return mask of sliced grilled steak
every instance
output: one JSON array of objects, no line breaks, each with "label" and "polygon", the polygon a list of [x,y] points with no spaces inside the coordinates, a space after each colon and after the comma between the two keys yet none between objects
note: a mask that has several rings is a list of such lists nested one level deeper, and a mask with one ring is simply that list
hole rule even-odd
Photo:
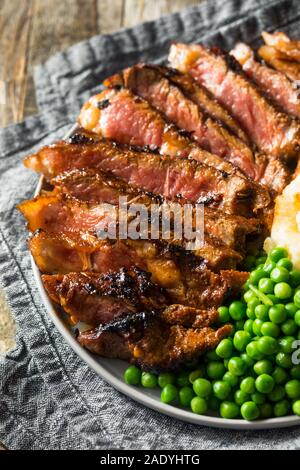
[{"label": "sliced grilled steak", "polygon": [[286,158],[297,155],[299,150],[299,142],[300,126],[298,122],[285,114],[277,110],[246,77],[239,65],[232,57],[215,48],[207,49],[200,45],[191,45],[178,44],[172,46],[169,58],[171,65],[183,72],[188,72],[201,84],[207,87],[219,101],[237,120],[261,151]]},{"label": "sliced grilled steak", "polygon": [[95,252],[85,251],[73,241],[62,235],[56,236],[41,231],[29,240],[29,246],[36,262],[41,272],[49,274],[88,271],[92,270],[101,274],[117,270],[123,266],[129,268],[136,266],[151,273],[152,280],[162,287],[166,288],[170,299],[174,303],[179,303],[192,306],[219,306],[229,296],[240,289],[247,279],[248,273],[236,271],[223,271],[219,274],[214,273],[199,263],[199,259],[182,251],[178,251],[174,253],[163,251],[159,245],[155,251],[153,243],[129,242],[103,243],[102,248]]},{"label": "sliced grilled steak", "polygon": [[[127,196],[129,203],[133,202],[142,203],[148,207],[152,204],[164,204],[164,198],[148,193],[138,192],[123,182],[123,181],[106,174],[92,170],[72,170],[74,171],[64,173],[51,180],[51,184],[61,193],[75,198],[79,200],[94,203],[107,203],[119,205],[119,196]],[[258,219],[251,219],[240,216],[232,216],[220,211],[213,210],[208,207],[204,206],[204,229],[206,234],[210,234],[213,237],[219,239],[227,246],[242,253],[246,252],[248,248],[255,251],[259,249],[262,245],[263,241],[267,235],[266,228],[262,222]]]},{"label": "sliced grilled steak", "polygon": [[150,280],[150,274],[136,268],[130,270],[122,269],[119,271],[101,275],[92,273],[72,273],[65,275],[43,276],[43,282],[50,298],[56,303],[63,306],[64,310],[71,316],[78,321],[80,320],[92,325],[106,324],[124,314],[131,314],[140,311],[149,311],[163,308],[166,303],[167,298],[162,289],[155,285]]},{"label": "sliced grilled steak", "polygon": [[235,47],[231,52],[231,53],[240,64],[247,76],[251,79],[276,103],[286,112],[300,119],[300,104],[299,91],[284,74],[273,69],[261,63],[255,59],[254,51],[247,45],[239,42]]},{"label": "sliced grilled steak", "polygon": [[[201,86],[189,75],[185,74],[181,74],[178,70],[167,67],[159,66],[159,70],[170,80],[184,91],[184,93],[206,113],[210,116],[224,125],[242,140],[248,143],[248,138],[244,132],[238,124],[227,111],[225,108],[220,105],[216,99],[212,96],[208,90]],[[110,77],[103,82],[104,85],[108,87],[119,87],[124,85],[123,77],[122,74],[117,74]]]},{"label": "sliced grilled steak", "polygon": [[[229,174],[237,173],[236,168],[222,158],[207,151],[191,141],[188,136],[183,133],[180,134],[175,127],[165,121],[162,115],[149,106],[149,104],[135,95],[130,90],[122,89],[108,89],[90,98],[88,102],[84,104],[79,117],[79,123],[85,129],[122,144],[132,145],[138,147],[156,151],[163,155],[185,158],[192,158],[202,163],[216,168]],[[106,103],[105,108],[100,104],[104,102]]]},{"label": "sliced grilled steak", "polygon": [[[135,216],[127,212],[131,207],[123,208],[121,216],[115,206],[104,204],[89,204],[70,199],[55,193],[49,193],[24,202],[17,206],[28,222],[28,228],[32,233],[39,229],[55,235],[63,234],[70,238],[75,238],[76,242],[86,246],[90,240],[91,249],[95,249],[94,255],[103,248],[103,243],[107,238],[112,239],[111,243],[121,240],[119,232],[119,216],[126,219],[130,230],[130,224],[134,223]],[[244,257],[236,251],[228,247],[219,239],[213,238],[206,230],[202,246],[192,251],[193,255],[199,259],[200,264],[204,263],[211,269],[218,271],[222,269],[235,269]],[[151,239],[151,228],[148,222],[150,216],[150,211],[147,219],[146,233],[141,233],[139,239],[135,241],[131,239],[129,231],[127,240],[123,240],[124,245],[135,245],[138,252],[140,244],[143,248],[145,241],[152,247],[152,252],[156,253],[160,244],[160,250],[189,250],[189,241],[183,237],[178,239],[171,228],[168,239],[164,237],[160,228],[157,241]],[[132,202],[143,204],[148,209],[145,205],[147,197]],[[158,206],[163,213],[164,207]],[[182,221],[184,216],[182,211]]]},{"label": "sliced grilled steak", "polygon": [[25,166],[42,173],[49,179],[54,177],[61,173],[69,170],[90,168],[110,172],[136,188],[159,195],[172,200],[182,197],[190,202],[202,202],[210,206],[224,210],[228,213],[250,216],[262,209],[270,208],[270,198],[265,192],[260,200],[253,209],[253,186],[249,181],[237,175],[233,175],[229,178],[227,173],[192,160],[173,157],[162,157],[158,155],[121,148],[111,142],[99,140],[93,143],[81,144],[72,144],[62,141],[50,146],[42,148],[38,153],[30,156],[25,161]]},{"label": "sliced grilled steak", "polygon": [[[253,152],[247,145],[214,119],[204,113],[201,108],[185,95],[181,89],[168,78],[168,69],[159,68],[158,66],[139,64],[125,70],[122,75],[122,80],[125,87],[129,89],[136,95],[147,101],[155,108],[166,116],[168,120],[175,124],[177,127],[188,132],[193,139],[198,142],[201,147],[208,151],[228,160],[235,166],[241,169],[243,173],[255,180],[260,180],[264,172],[266,164],[264,157],[256,161]],[[119,94],[124,93],[122,90]]]},{"label": "sliced grilled steak", "polygon": [[100,326],[93,330],[83,332],[79,334],[78,341],[93,353],[106,357],[111,357],[125,359],[137,364],[144,370],[150,370],[157,373],[164,371],[177,369],[183,364],[198,358],[204,352],[217,346],[220,341],[231,333],[232,325],[225,325],[215,330],[211,326],[217,319],[219,314],[214,310],[205,311],[187,308],[180,305],[172,305],[159,313],[139,313],[125,316],[108,325]]}]

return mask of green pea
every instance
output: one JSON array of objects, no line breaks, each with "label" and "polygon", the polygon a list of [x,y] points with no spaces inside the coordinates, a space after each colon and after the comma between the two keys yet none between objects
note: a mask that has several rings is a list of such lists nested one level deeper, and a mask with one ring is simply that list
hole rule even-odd
[{"label": "green pea", "polygon": [[275,295],[271,294],[268,294],[267,296],[270,302],[272,302],[273,305],[279,304],[280,303],[280,299],[278,299]]},{"label": "green pea", "polygon": [[300,310],[299,310],[295,313],[294,320],[295,322],[298,327],[300,327]]},{"label": "green pea", "polygon": [[294,298],[294,303],[299,310],[300,308],[300,290],[299,290],[295,293]]},{"label": "green pea", "polygon": [[257,318],[253,321],[253,333],[258,336],[261,336],[261,328],[264,322],[261,320]]},{"label": "green pea", "polygon": [[272,417],[273,412],[273,408],[271,404],[269,403],[264,403],[259,407],[260,413],[260,418],[263,419],[267,419]]},{"label": "green pea", "polygon": [[206,379],[202,378],[199,378],[195,380],[193,384],[193,389],[197,396],[201,398],[206,398],[211,394],[212,390],[212,386],[210,382]]},{"label": "green pea", "polygon": [[290,285],[286,282],[280,282],[274,286],[274,293],[276,297],[283,300],[288,299],[292,296],[293,292],[293,291]]},{"label": "green pea", "polygon": [[176,386],[170,383],[168,383],[162,388],[161,397],[161,401],[166,404],[168,404],[174,402],[178,399],[178,391]]},{"label": "green pea", "polygon": [[275,385],[273,389],[268,395],[268,399],[272,402],[277,402],[282,400],[285,396],[285,388],[281,385]]},{"label": "green pea", "polygon": [[223,359],[228,358],[232,355],[233,348],[232,341],[229,339],[228,338],[221,340],[221,341],[217,347],[216,350],[216,354]]},{"label": "green pea", "polygon": [[139,385],[141,380],[141,376],[142,374],[140,370],[140,369],[133,365],[131,365],[125,370],[124,375],[124,380],[127,384],[132,385]]},{"label": "green pea", "polygon": [[276,364],[281,367],[285,369],[289,369],[293,366],[292,362],[291,357],[290,355],[282,352],[279,352],[276,356]]},{"label": "green pea", "polygon": [[258,285],[260,279],[267,277],[268,273],[267,273],[262,269],[258,268],[250,273],[249,280],[250,284],[257,285]]},{"label": "green pea", "polygon": [[250,400],[251,396],[247,393],[241,390],[237,390],[234,395],[234,399],[236,404],[240,406],[244,403]]},{"label": "green pea", "polygon": [[246,315],[246,308],[247,308],[246,304],[240,301],[236,300],[237,301],[234,301],[230,304],[229,309],[230,316],[235,320],[242,320]]},{"label": "green pea", "polygon": [[264,359],[255,363],[253,367],[254,370],[257,375],[266,374],[271,374],[273,369],[273,365],[271,361],[269,360]]},{"label": "green pea", "polygon": [[280,329],[277,325],[272,322],[264,322],[262,326],[261,327],[261,332],[263,336],[267,336],[276,338],[277,337],[278,337],[280,333]]},{"label": "green pea", "polygon": [[285,321],[287,316],[287,313],[283,304],[277,304],[270,308],[269,313],[269,317],[270,321],[276,324],[279,324]]},{"label": "green pea", "polygon": [[279,267],[283,267],[289,271],[291,271],[293,268],[293,264],[289,258],[282,258],[277,262],[277,266]]},{"label": "green pea", "polygon": [[187,386],[183,386],[185,387],[180,388],[179,393],[179,401],[180,405],[185,407],[189,407],[192,399],[193,399],[195,395],[191,387]]},{"label": "green pea", "polygon": [[244,351],[246,348],[247,344],[251,341],[251,337],[249,333],[246,331],[242,330],[236,332],[233,339],[233,344],[236,350],[237,349],[239,351]]},{"label": "green pea", "polygon": [[233,419],[239,416],[239,408],[236,404],[236,403],[229,401],[224,401],[221,403],[220,410],[220,414],[223,418],[228,419]]},{"label": "green pea", "polygon": [[285,308],[287,313],[287,317],[294,319],[296,313],[298,309],[297,308],[294,303],[290,302],[285,305]]},{"label": "green pea", "polygon": [[247,304],[252,301],[252,300],[257,301],[258,299],[254,293],[250,290],[249,290],[247,291],[246,291],[244,295],[244,299]]},{"label": "green pea", "polygon": [[258,341],[252,341],[247,345],[246,350],[247,355],[251,357],[252,359],[259,360],[263,358],[263,356],[259,349],[258,348]]},{"label": "green pea", "polygon": [[219,321],[222,323],[226,323],[230,321],[230,316],[228,307],[224,306],[222,306],[218,308],[219,317]]},{"label": "green pea", "polygon": [[212,411],[219,411],[220,406],[221,402],[218,398],[212,395],[208,398],[208,409]]},{"label": "green pea", "polygon": [[300,398],[300,381],[296,379],[292,379],[285,384],[285,390],[288,397],[292,399],[296,399]]},{"label": "green pea", "polygon": [[272,376],[268,374],[262,374],[258,376],[255,381],[255,385],[258,392],[266,394],[271,392],[274,387],[275,382]]},{"label": "green pea", "polygon": [[177,377],[176,382],[177,386],[181,387],[185,387],[190,385],[189,378],[189,372],[187,371],[183,371],[182,373],[181,371]]},{"label": "green pea", "polygon": [[141,378],[141,383],[143,387],[152,389],[157,387],[158,382],[157,379],[156,375],[153,374],[148,372],[143,372]]},{"label": "green pea", "polygon": [[248,318],[249,319],[254,320],[256,318],[255,315],[255,311],[252,309],[247,308],[246,311],[246,315]]},{"label": "green pea", "polygon": [[290,273],[290,282],[291,286],[295,288],[299,286],[300,284],[300,271],[298,270],[292,270]]},{"label": "green pea", "polygon": [[294,379],[300,380],[300,364],[296,365],[295,365],[291,368],[290,373],[291,377]]},{"label": "green pea", "polygon": [[289,354],[293,352],[293,344],[295,340],[296,339],[292,336],[286,336],[282,338],[281,338],[278,340],[280,351]]},{"label": "green pea", "polygon": [[171,384],[175,384],[176,380],[176,378],[175,374],[168,372],[164,373],[161,373],[158,377],[158,383],[161,388],[164,388],[166,385]]},{"label": "green pea", "polygon": [[245,363],[240,357],[236,356],[231,358],[228,363],[228,371],[237,376],[241,376],[244,374],[247,367]]},{"label": "green pea", "polygon": [[244,323],[244,330],[248,332],[250,335],[250,337],[253,333],[253,320],[249,319]]},{"label": "green pea", "polygon": [[273,282],[277,283],[286,282],[289,280],[289,271],[283,267],[279,267],[277,266],[272,270],[270,274],[270,278]]},{"label": "green pea", "polygon": [[192,399],[190,405],[193,412],[197,414],[205,414],[208,410],[208,408],[206,400],[197,396]]},{"label": "green pea", "polygon": [[276,340],[272,337],[268,336],[264,336],[264,337],[259,338],[257,342],[257,347],[259,352],[264,355],[271,355],[277,352],[278,350],[278,344]]},{"label": "green pea", "polygon": [[266,273],[270,274],[272,270],[276,267],[276,263],[273,261],[272,261],[268,258],[265,263],[264,268],[263,268]]},{"label": "green pea", "polygon": [[285,369],[282,368],[278,366],[276,366],[272,374],[272,376],[276,384],[282,385],[283,384],[288,380],[288,374]]},{"label": "green pea", "polygon": [[294,402],[293,405],[292,410],[293,408],[293,413],[299,416],[300,416],[300,400],[298,400]]},{"label": "green pea", "polygon": [[288,401],[287,400],[283,400],[278,402],[274,405],[274,407],[273,412],[275,417],[280,417],[288,415],[290,409],[290,405]]},{"label": "green pea", "polygon": [[253,392],[255,393],[251,394],[251,400],[258,405],[261,405],[265,403],[266,399],[265,395],[259,392]]},{"label": "green pea", "polygon": [[255,379],[252,377],[247,377],[243,379],[240,384],[240,389],[244,392],[248,394],[251,394],[255,392]]},{"label": "green pea", "polygon": [[244,419],[250,421],[257,419],[259,416],[259,409],[257,405],[252,401],[248,401],[244,403],[243,403],[241,407],[241,414]]},{"label": "green pea", "polygon": [[213,385],[213,391],[215,396],[221,400],[226,400],[228,397],[231,390],[231,388],[227,382],[223,381],[216,381]]},{"label": "green pea", "polygon": [[228,370],[228,365],[229,359],[224,359],[223,363],[226,370],[227,368]]},{"label": "green pea", "polygon": [[264,293],[268,294],[272,294],[274,291],[274,283],[271,279],[267,278],[261,278],[259,281],[258,286],[259,290]]},{"label": "green pea", "polygon": [[290,336],[297,332],[297,326],[294,320],[290,319],[289,319],[282,323],[281,325],[281,329],[284,335]]},{"label": "green pea", "polygon": [[266,263],[267,257],[268,256],[264,255],[259,257],[256,259],[256,266],[264,265]]},{"label": "green pea", "polygon": [[197,369],[191,372],[190,371],[189,378],[189,382],[193,384],[194,383],[196,379],[201,378],[205,377],[203,376],[205,375],[203,370],[201,369]]},{"label": "green pea", "polygon": [[285,248],[277,247],[276,246],[269,254],[269,258],[276,263],[281,259],[284,258],[288,258],[288,253],[286,249]]},{"label": "green pea", "polygon": [[209,362],[207,366],[207,373],[208,377],[214,380],[218,380],[221,379],[226,371],[225,367],[223,363],[218,361],[211,361],[213,362]]},{"label": "green pea", "polygon": [[258,305],[255,309],[255,314],[256,318],[263,321],[267,321],[269,318],[268,314],[269,310],[270,307],[269,307],[265,305],[261,304],[262,305]]},{"label": "green pea", "polygon": [[238,384],[238,380],[239,381],[237,376],[228,371],[224,374],[223,379],[223,381],[227,383],[230,387],[234,387]]}]

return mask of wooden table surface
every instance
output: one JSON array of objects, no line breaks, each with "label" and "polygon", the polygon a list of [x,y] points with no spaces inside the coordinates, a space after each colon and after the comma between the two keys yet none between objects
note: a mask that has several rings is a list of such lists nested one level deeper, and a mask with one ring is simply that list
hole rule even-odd
[{"label": "wooden table surface", "polygon": [[[121,28],[133,26],[140,22],[155,19],[164,14],[174,12],[185,7],[201,3],[201,0],[37,0],[0,0],[0,127],[4,127],[10,124],[22,121],[25,117],[36,113],[37,109],[32,75],[34,66],[43,62],[54,53],[65,49],[71,45],[82,40],[98,34],[109,33]],[[0,451],[4,449],[0,442]]]},{"label": "wooden table surface", "polygon": [[25,117],[37,113],[32,75],[34,66],[45,61],[50,56],[56,52],[63,50],[77,42],[97,34],[112,32],[120,28],[133,26],[140,22],[154,19],[160,16],[202,2],[198,0],[63,0],[0,0],[0,127],[22,121]]}]

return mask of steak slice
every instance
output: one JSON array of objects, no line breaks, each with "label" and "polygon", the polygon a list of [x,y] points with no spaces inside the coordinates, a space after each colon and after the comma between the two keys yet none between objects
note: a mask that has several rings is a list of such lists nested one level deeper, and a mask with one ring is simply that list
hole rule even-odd
[{"label": "steak slice", "polygon": [[218,100],[236,119],[262,152],[286,158],[297,155],[299,150],[300,123],[275,108],[251,82],[243,73],[239,65],[232,56],[227,55],[216,48],[208,49],[200,45],[192,45],[178,44],[172,46],[169,57],[171,65],[183,72],[188,72],[201,84],[208,88]]},{"label": "steak slice", "polygon": [[123,268],[118,271],[100,275],[93,273],[71,273],[64,275],[42,276],[43,283],[51,300],[64,307],[65,312],[72,316],[74,320],[79,320],[94,326],[108,323],[120,316],[120,315],[163,308],[166,303],[167,298],[162,289],[155,285],[150,280],[150,274],[136,268],[129,270]]},{"label": "steak slice", "polygon": [[92,352],[101,356],[124,359],[139,365],[142,369],[158,373],[164,371],[175,370],[185,363],[195,360],[206,351],[217,346],[220,341],[231,333],[232,329],[231,325],[225,325],[219,328],[213,328],[212,324],[218,320],[218,313],[214,310],[203,310],[187,308],[180,305],[172,305],[159,312],[141,312],[131,315],[127,315],[107,325],[101,325],[90,331],[81,332],[78,337],[78,342]]},{"label": "steak slice", "polygon": [[[181,88],[188,97],[195,103],[208,115],[221,123],[242,140],[248,143],[248,138],[244,132],[238,124],[227,111],[224,107],[222,107],[206,88],[200,86],[189,74],[181,74],[178,70],[170,68],[170,67],[156,66],[170,81]],[[119,87],[124,85],[123,76],[122,74],[116,74],[104,80],[103,84],[108,87]]]},{"label": "steak slice", "polygon": [[291,81],[295,82],[295,88],[299,87],[297,83],[298,83],[300,79],[300,63],[293,61],[287,60],[286,56],[277,50],[273,47],[264,45],[259,48],[258,53],[261,58],[268,64],[278,71],[286,75]]},{"label": "steak slice", "polygon": [[167,199],[173,200],[181,197],[192,203],[204,203],[210,206],[221,209],[228,213],[251,216],[256,212],[270,207],[270,199],[266,193],[263,194],[262,201],[257,203],[253,209],[253,187],[251,182],[237,175],[233,175],[229,178],[227,173],[195,161],[176,157],[170,157],[127,149],[122,148],[111,142],[99,140],[92,143],[79,144],[62,141],[50,146],[45,147],[35,154],[25,158],[25,166],[44,174],[47,179],[51,179],[61,173],[75,169],[94,169],[112,173],[133,187],[162,196]]},{"label": "steak slice", "polygon": [[240,64],[247,76],[251,79],[277,104],[286,112],[300,119],[300,106],[299,91],[284,74],[273,69],[263,64],[256,60],[253,50],[248,45],[240,43],[235,46],[231,53]]},{"label": "steak slice", "polygon": [[253,152],[247,145],[214,119],[204,113],[199,106],[186,96],[180,88],[169,79],[169,73],[167,69],[152,65],[139,64],[125,70],[122,75],[122,79],[124,86],[130,90],[136,95],[147,101],[152,106],[165,115],[167,119],[181,129],[187,131],[192,138],[204,149],[229,161],[246,175],[255,180],[260,180],[264,172],[266,164],[265,159],[262,157],[256,161]]},{"label": "steak slice", "polygon": [[230,174],[237,173],[236,168],[222,158],[205,150],[190,140],[187,133],[179,133],[174,125],[166,122],[160,113],[151,108],[147,102],[134,95],[130,90],[122,89],[108,89],[92,97],[83,106],[78,119],[80,125],[87,131],[91,131],[104,137],[122,144],[135,146],[145,150],[157,151],[162,155],[166,155],[184,158],[191,158]]},{"label": "steak slice", "polygon": [[[165,199],[160,196],[135,190],[117,178],[94,170],[72,170],[72,171],[61,174],[51,180],[51,183],[59,193],[68,195],[78,200],[93,203],[108,203],[118,205],[120,196],[127,196],[129,203],[133,202],[142,203],[148,207],[152,204],[163,204]],[[220,239],[226,246],[242,253],[246,253],[248,248],[255,251],[259,250],[268,233],[264,224],[258,219],[226,214],[224,212],[213,210],[204,205],[204,230],[206,234],[210,234],[214,238]],[[196,222],[194,222],[192,227],[196,227]]]},{"label": "steak slice", "polygon": [[192,306],[220,306],[223,301],[241,288],[248,278],[248,273],[229,270],[222,271],[218,274],[211,271],[194,256],[182,251],[173,252],[164,250],[162,246],[158,245],[156,250],[154,243],[131,241],[103,242],[101,247],[97,249],[80,245],[64,235],[54,235],[40,231],[29,240],[29,246],[33,256],[41,272],[49,274],[87,271],[102,274],[118,270],[123,266],[129,269],[135,266],[151,273],[152,281],[166,289],[169,297],[173,303],[179,303]]},{"label": "steak slice", "polygon": [[[103,248],[103,243],[109,238],[112,243],[122,239],[119,233],[119,217],[126,218],[128,228],[135,221],[136,217],[128,212],[131,206],[122,208],[122,214],[118,213],[115,206],[104,204],[86,204],[54,193],[39,196],[31,200],[22,202],[18,207],[28,222],[28,228],[32,233],[39,229],[55,235],[64,234],[70,239],[75,237],[75,241],[87,247],[89,240],[94,253]],[[219,239],[215,239],[206,231],[202,245],[198,248],[192,251],[193,255],[198,258],[200,265],[204,263],[211,269],[218,271],[222,269],[235,269],[244,257],[236,251],[228,247]],[[140,233],[140,237],[135,242],[130,236],[130,231],[127,235],[127,239],[123,240],[123,244],[130,247],[133,243],[137,250],[147,242],[149,246],[153,245],[152,252],[157,253],[159,243],[162,250],[189,250],[189,241],[184,237],[177,239],[171,227],[168,238],[164,237],[160,229],[157,240],[151,238],[151,228],[148,223],[151,213],[147,211],[147,233]],[[139,204],[143,204],[146,209],[151,209],[151,200],[147,202],[145,199],[131,201]],[[162,211],[164,210],[163,206],[158,206]],[[149,208],[144,204],[149,202]],[[181,217],[182,221],[184,216],[182,211]]]}]

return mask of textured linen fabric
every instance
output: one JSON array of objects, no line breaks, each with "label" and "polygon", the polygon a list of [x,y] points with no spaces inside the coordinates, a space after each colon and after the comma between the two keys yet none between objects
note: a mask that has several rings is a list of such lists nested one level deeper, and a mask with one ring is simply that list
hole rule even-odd
[{"label": "textured linen fabric", "polygon": [[300,6],[297,1],[224,1],[216,0],[132,29],[120,31],[110,36],[95,37],[74,46],[64,53],[58,54],[36,70],[35,79],[40,115],[28,118],[24,123],[0,130],[0,270],[1,282],[17,323],[16,347],[0,359],[0,440],[10,449],[177,449],[181,450],[204,449],[300,449],[300,428],[250,432],[225,430],[187,424],[168,417],[146,408],[119,393],[88,368],[65,342],[50,320],[40,299],[30,264],[23,219],[16,209],[16,203],[32,196],[39,177],[22,166],[22,158],[42,145],[62,137],[70,127],[82,102],[98,85],[104,77],[125,66],[140,60],[160,62],[164,60],[171,41],[203,41],[229,48],[238,40],[246,40],[256,44],[261,30],[281,29],[300,37]]}]

